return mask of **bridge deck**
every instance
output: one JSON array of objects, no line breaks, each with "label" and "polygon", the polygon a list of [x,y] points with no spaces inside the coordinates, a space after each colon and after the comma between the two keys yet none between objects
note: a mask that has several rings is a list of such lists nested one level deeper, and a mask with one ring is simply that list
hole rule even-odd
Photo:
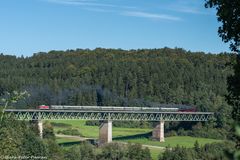
[{"label": "bridge deck", "polygon": [[105,111],[99,110],[49,110],[29,109],[7,109],[5,111],[17,119],[22,120],[37,120],[41,119],[46,120],[57,120],[55,119],[68,120],[78,119],[87,120],[107,120],[130,121],[206,121],[210,119],[213,115],[213,113],[211,112],[169,112],[149,111],[141,110],[137,111],[111,110],[103,110]]}]

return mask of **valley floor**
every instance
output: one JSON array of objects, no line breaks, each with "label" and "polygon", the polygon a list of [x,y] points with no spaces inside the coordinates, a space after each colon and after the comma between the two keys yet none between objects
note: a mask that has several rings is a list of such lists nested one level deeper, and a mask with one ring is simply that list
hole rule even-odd
[{"label": "valley floor", "polygon": [[[207,143],[219,142],[222,140],[211,139],[207,138],[203,138],[184,136],[179,136],[167,137],[165,138],[165,142],[160,142],[152,140],[148,137],[144,136],[144,134],[148,134],[152,130],[149,128],[145,129],[139,128],[123,128],[113,127],[113,141],[123,143],[138,143],[142,144],[143,147],[148,147],[151,153],[152,158],[155,160],[157,159],[158,155],[164,152],[165,147],[169,146],[170,147],[174,147],[178,145],[181,146],[189,148],[193,147],[195,142],[196,142],[197,140],[200,145],[208,144]],[[56,121],[54,120],[49,122],[59,123],[59,125],[54,127],[54,131],[56,134],[58,144],[71,143],[77,143],[89,139],[97,139],[99,134],[99,130],[98,126],[89,126],[85,125],[86,121],[68,120],[69,121],[64,120],[60,120]],[[66,128],[76,129],[80,132],[82,136],[73,136],[69,135],[57,134],[58,131],[61,130],[68,129]],[[65,124],[69,125],[68,127],[64,126],[65,127],[61,127],[61,124]]]}]

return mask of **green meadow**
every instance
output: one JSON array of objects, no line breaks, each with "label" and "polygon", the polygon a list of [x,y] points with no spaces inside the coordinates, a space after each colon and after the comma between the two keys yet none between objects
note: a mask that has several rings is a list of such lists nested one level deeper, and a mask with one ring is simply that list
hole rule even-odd
[{"label": "green meadow", "polygon": [[147,145],[156,146],[165,147],[169,146],[170,147],[174,147],[178,145],[181,146],[189,148],[194,147],[194,144],[197,140],[200,145],[204,145],[208,143],[218,142],[222,141],[220,140],[206,138],[202,138],[186,136],[174,136],[172,137],[167,137],[165,138],[165,142],[161,142],[161,143],[157,141],[149,139],[150,138],[140,138],[124,140],[120,140],[122,141],[134,143],[138,143]]},{"label": "green meadow", "polygon": [[[89,126],[85,125],[85,122],[87,121],[81,120],[52,120],[49,122],[62,123],[71,125],[71,128],[78,129],[81,134],[85,137],[92,138],[98,138],[99,134],[99,127],[97,126]],[[143,128],[123,128],[113,127],[113,137],[129,136],[139,134],[147,133],[151,131],[151,129],[147,128],[141,129]],[[54,131],[57,132],[58,130],[62,130],[68,128],[66,127],[54,127]]]},{"label": "green meadow", "polygon": [[[178,145],[181,146],[189,148],[193,147],[195,142],[196,142],[197,140],[200,145],[208,144],[207,143],[219,142],[222,140],[211,139],[207,138],[203,138],[184,136],[179,136],[167,137],[165,138],[165,142],[160,142],[153,140],[152,141],[149,137],[149,132],[151,132],[151,128],[125,128],[113,127],[113,141],[129,143],[137,143],[145,145],[149,145],[149,149],[152,157],[154,160],[158,159],[158,155],[162,153],[163,153],[164,149],[155,147],[153,146],[164,147],[168,147],[166,146],[174,147]],[[79,131],[84,137],[97,139],[99,134],[99,127],[97,126],[89,126],[85,125],[86,121],[82,120],[51,120],[50,122],[58,123],[63,124],[67,124],[70,126],[59,127],[61,126],[55,126],[54,129],[55,132],[69,128],[72,128],[80,130]],[[79,139],[66,137],[57,137],[57,142],[60,143],[74,142],[79,141]],[[146,135],[148,136],[143,136]]]}]

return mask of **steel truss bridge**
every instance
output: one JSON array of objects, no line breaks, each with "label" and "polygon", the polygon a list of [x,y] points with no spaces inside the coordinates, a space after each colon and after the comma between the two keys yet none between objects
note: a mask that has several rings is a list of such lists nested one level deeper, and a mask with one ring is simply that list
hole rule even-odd
[{"label": "steel truss bridge", "polygon": [[107,110],[109,111],[103,110],[105,111],[97,110],[54,110],[26,109],[6,109],[5,112],[17,119],[20,120],[102,120],[125,121],[207,121],[213,117],[213,112],[173,112],[143,111],[145,110],[139,111],[125,111]]}]

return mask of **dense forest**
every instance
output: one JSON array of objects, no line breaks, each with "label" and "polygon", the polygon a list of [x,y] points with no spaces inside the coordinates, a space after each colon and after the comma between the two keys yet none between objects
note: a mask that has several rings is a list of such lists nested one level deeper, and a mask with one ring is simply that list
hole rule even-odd
[{"label": "dense forest", "polygon": [[188,104],[196,106],[198,110],[217,111],[220,102],[226,93],[226,77],[232,72],[230,67],[226,65],[234,60],[235,55],[223,54],[218,55],[199,53],[194,53],[188,52],[182,49],[171,49],[167,48],[147,50],[118,50],[98,48],[94,50],[83,50],[51,51],[48,53],[38,53],[26,58],[20,57],[0,55],[0,94],[2,95],[4,91],[23,90],[29,91],[34,102],[28,100],[26,107],[34,107],[41,104],[58,104],[81,105],[119,105],[130,106],[134,105],[139,106],[146,105],[150,106],[162,103]]},{"label": "dense forest", "polygon": [[[37,53],[30,57],[19,57],[0,54],[0,95],[3,96],[6,91],[10,92],[16,90],[22,91],[26,89],[31,96],[15,105],[15,107],[22,108],[36,108],[36,106],[43,104],[51,105],[55,104],[76,105],[102,105],[125,106],[142,106],[155,107],[161,104],[183,104],[196,107],[198,111],[211,111],[215,112],[215,120],[211,127],[219,128],[221,131],[217,131],[212,135],[219,138],[226,137],[226,131],[230,129],[230,118],[231,108],[226,102],[225,97],[227,93],[227,77],[233,73],[231,66],[237,55],[224,53],[220,54],[206,54],[202,52],[192,52],[179,48],[172,49],[168,48],[156,49],[123,50],[119,49],[109,49],[97,48],[93,50],[85,49],[81,49],[62,51],[51,51],[47,53]],[[166,123],[166,131],[173,129],[179,129],[176,124],[169,127]],[[192,129],[201,130],[202,125],[198,124]],[[190,129],[189,125],[182,125],[183,129]],[[181,129],[179,133],[186,134]]]}]

